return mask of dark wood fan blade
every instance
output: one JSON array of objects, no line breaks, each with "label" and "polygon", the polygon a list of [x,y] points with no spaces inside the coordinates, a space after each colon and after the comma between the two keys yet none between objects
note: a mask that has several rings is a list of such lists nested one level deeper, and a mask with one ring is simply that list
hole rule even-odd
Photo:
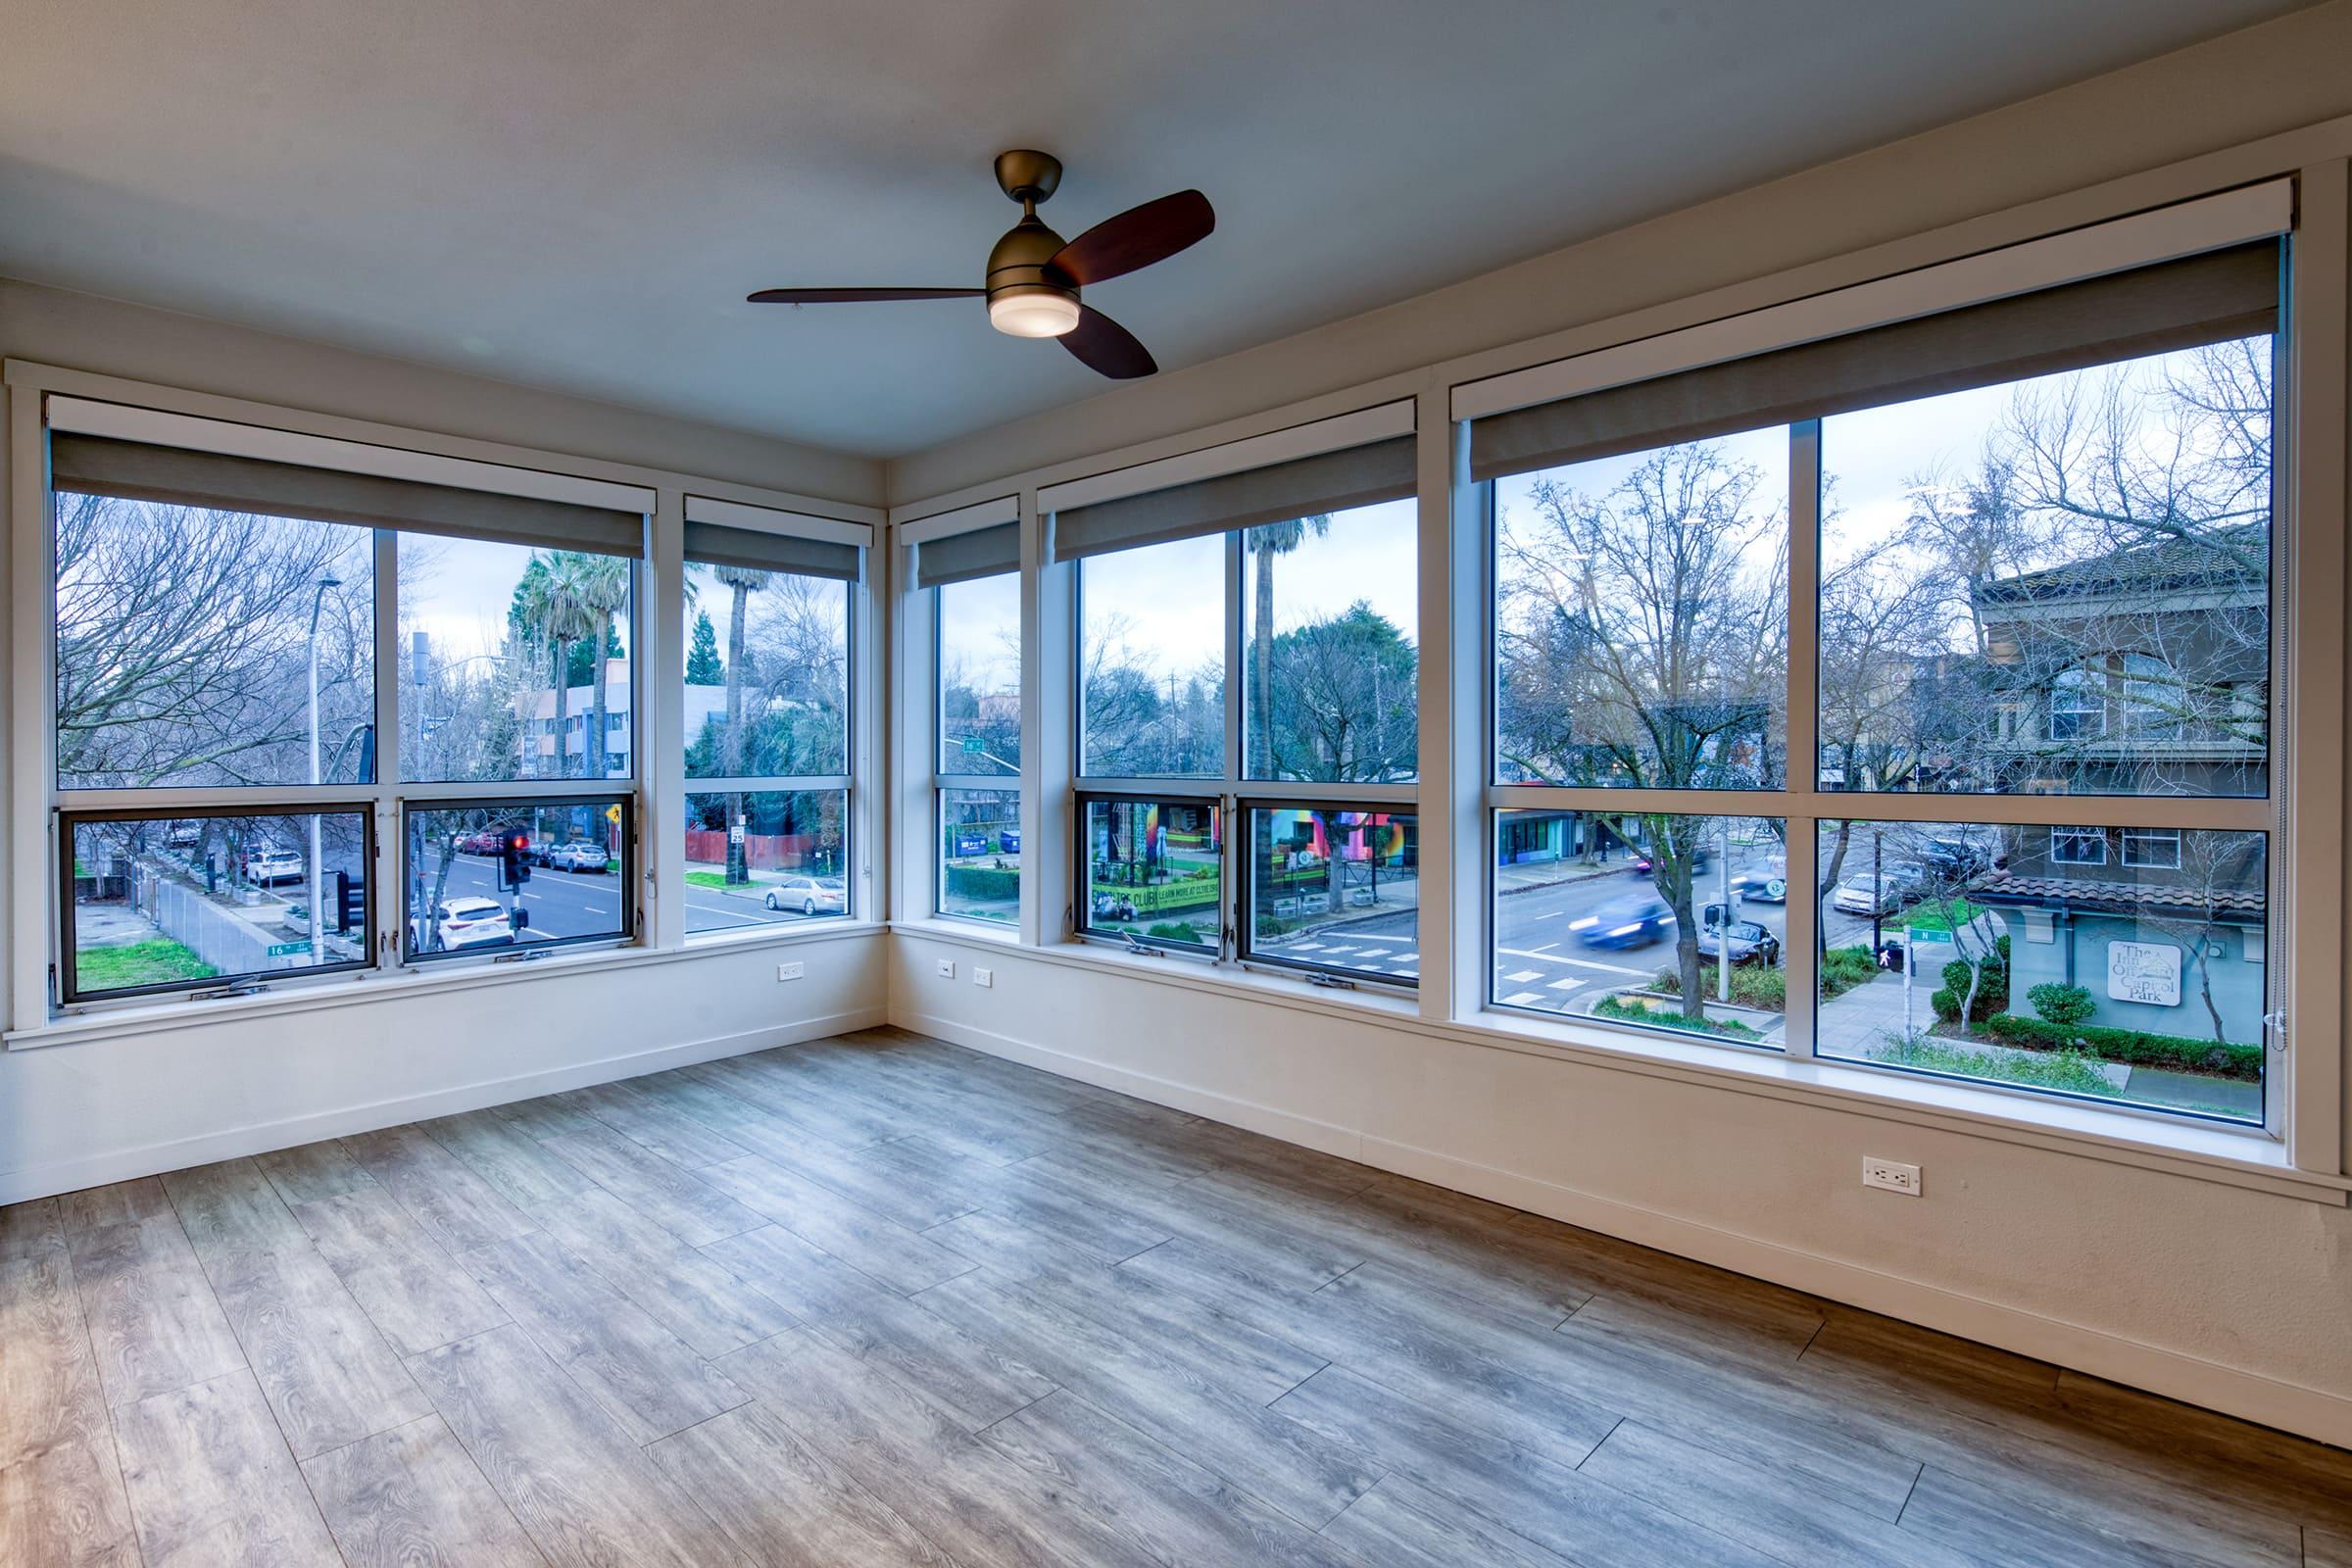
[{"label": "dark wood fan blade", "polygon": [[1058,339],[1067,350],[1091,368],[1109,378],[1127,379],[1152,375],[1157,368],[1152,356],[1129,331],[1097,310],[1081,305],[1079,325]]},{"label": "dark wood fan blade", "polygon": [[1095,225],[1064,246],[1048,265],[1082,286],[1139,270],[1173,255],[1206,237],[1214,228],[1214,213],[1208,201],[1199,190],[1186,190],[1135,207]]},{"label": "dark wood fan blade", "polygon": [[782,288],[762,290],[747,296],[751,303],[817,304],[822,303],[854,303],[979,297],[986,291],[979,288]]}]

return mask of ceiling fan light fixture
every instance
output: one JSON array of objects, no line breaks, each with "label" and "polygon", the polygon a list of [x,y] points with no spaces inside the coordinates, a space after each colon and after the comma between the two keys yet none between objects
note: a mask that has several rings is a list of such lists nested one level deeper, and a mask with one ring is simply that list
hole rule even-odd
[{"label": "ceiling fan light fixture", "polygon": [[1068,292],[1043,284],[1021,284],[1002,287],[992,291],[988,301],[989,318],[998,331],[1018,337],[1044,338],[1063,336],[1076,328],[1080,319],[1080,305]]}]

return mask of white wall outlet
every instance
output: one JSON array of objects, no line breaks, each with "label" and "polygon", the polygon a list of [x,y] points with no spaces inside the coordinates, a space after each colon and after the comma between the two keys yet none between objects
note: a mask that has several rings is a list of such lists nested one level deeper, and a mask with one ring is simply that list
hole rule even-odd
[{"label": "white wall outlet", "polygon": [[940,977],[952,979],[956,977],[956,961],[948,958],[941,958],[936,961],[937,972]]},{"label": "white wall outlet", "polygon": [[1922,1172],[1918,1165],[1897,1162],[1873,1156],[1864,1156],[1862,1163],[1862,1183],[1865,1187],[1882,1189],[1912,1197],[1922,1196]]},{"label": "white wall outlet", "polygon": [[972,971],[972,980],[975,985],[984,988],[993,987],[993,968],[976,966]]},{"label": "white wall outlet", "polygon": [[804,963],[799,961],[779,962],[776,967],[776,977],[779,982],[792,981],[801,979],[805,973]]}]

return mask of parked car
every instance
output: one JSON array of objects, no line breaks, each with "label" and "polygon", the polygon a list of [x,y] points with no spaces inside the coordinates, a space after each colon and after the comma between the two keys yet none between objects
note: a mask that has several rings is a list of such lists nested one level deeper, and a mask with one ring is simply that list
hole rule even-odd
[{"label": "parked car", "polygon": [[[1693,849],[1689,858],[1691,870],[1694,875],[1705,871],[1711,863],[1712,850],[1703,844]],[[1654,851],[1642,851],[1637,854],[1628,869],[1635,874],[1650,874],[1656,865]]]},{"label": "parked car", "polygon": [[438,936],[437,951],[452,951],[480,946],[512,943],[514,939],[514,929],[508,910],[496,901],[481,897],[460,897],[442,902],[435,908],[435,923]]},{"label": "parked car", "polygon": [[1874,877],[1866,873],[1841,879],[1833,896],[1833,907],[1847,913],[1884,916],[1894,912],[1906,900],[1907,888],[1892,876]]},{"label": "parked car", "polygon": [[1717,958],[1728,949],[1729,961],[1735,965],[1754,962],[1770,968],[1780,964],[1781,940],[1758,922],[1740,920],[1726,925],[1711,923],[1703,927],[1697,941],[1698,951],[1703,957]]},{"label": "parked car", "polygon": [[304,871],[303,858],[293,850],[275,847],[266,847],[249,851],[245,862],[244,874],[248,881],[265,886],[302,879]]},{"label": "parked car", "polygon": [[1671,906],[1653,893],[1636,893],[1606,902],[1592,913],[1570,922],[1570,928],[1584,947],[1598,949],[1629,948],[1647,945],[1671,934],[1677,925]]},{"label": "parked car", "polygon": [[813,916],[821,912],[846,912],[846,885],[840,877],[800,875],[788,877],[765,891],[762,897],[763,906],[770,910],[796,908],[806,916]]},{"label": "parked car", "polygon": [[580,872],[602,873],[609,867],[610,856],[605,846],[588,840],[572,840],[560,844],[542,843],[536,848],[532,858],[538,864],[553,869]]},{"label": "parked car", "polygon": [[477,855],[498,855],[502,850],[506,836],[505,829],[493,827],[484,829],[460,837],[457,846],[459,852]]},{"label": "parked car", "polygon": [[1138,910],[1132,900],[1124,896],[1102,891],[1095,891],[1090,900],[1091,918],[1097,921],[1120,920],[1132,921],[1138,918]]}]

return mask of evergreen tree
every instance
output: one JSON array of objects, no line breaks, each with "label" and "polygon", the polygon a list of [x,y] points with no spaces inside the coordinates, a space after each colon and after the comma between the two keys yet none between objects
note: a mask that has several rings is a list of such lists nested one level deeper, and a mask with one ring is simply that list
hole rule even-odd
[{"label": "evergreen tree", "polygon": [[707,612],[697,612],[686,666],[687,684],[712,686],[721,684],[724,678],[723,665],[719,653],[714,625]]}]

